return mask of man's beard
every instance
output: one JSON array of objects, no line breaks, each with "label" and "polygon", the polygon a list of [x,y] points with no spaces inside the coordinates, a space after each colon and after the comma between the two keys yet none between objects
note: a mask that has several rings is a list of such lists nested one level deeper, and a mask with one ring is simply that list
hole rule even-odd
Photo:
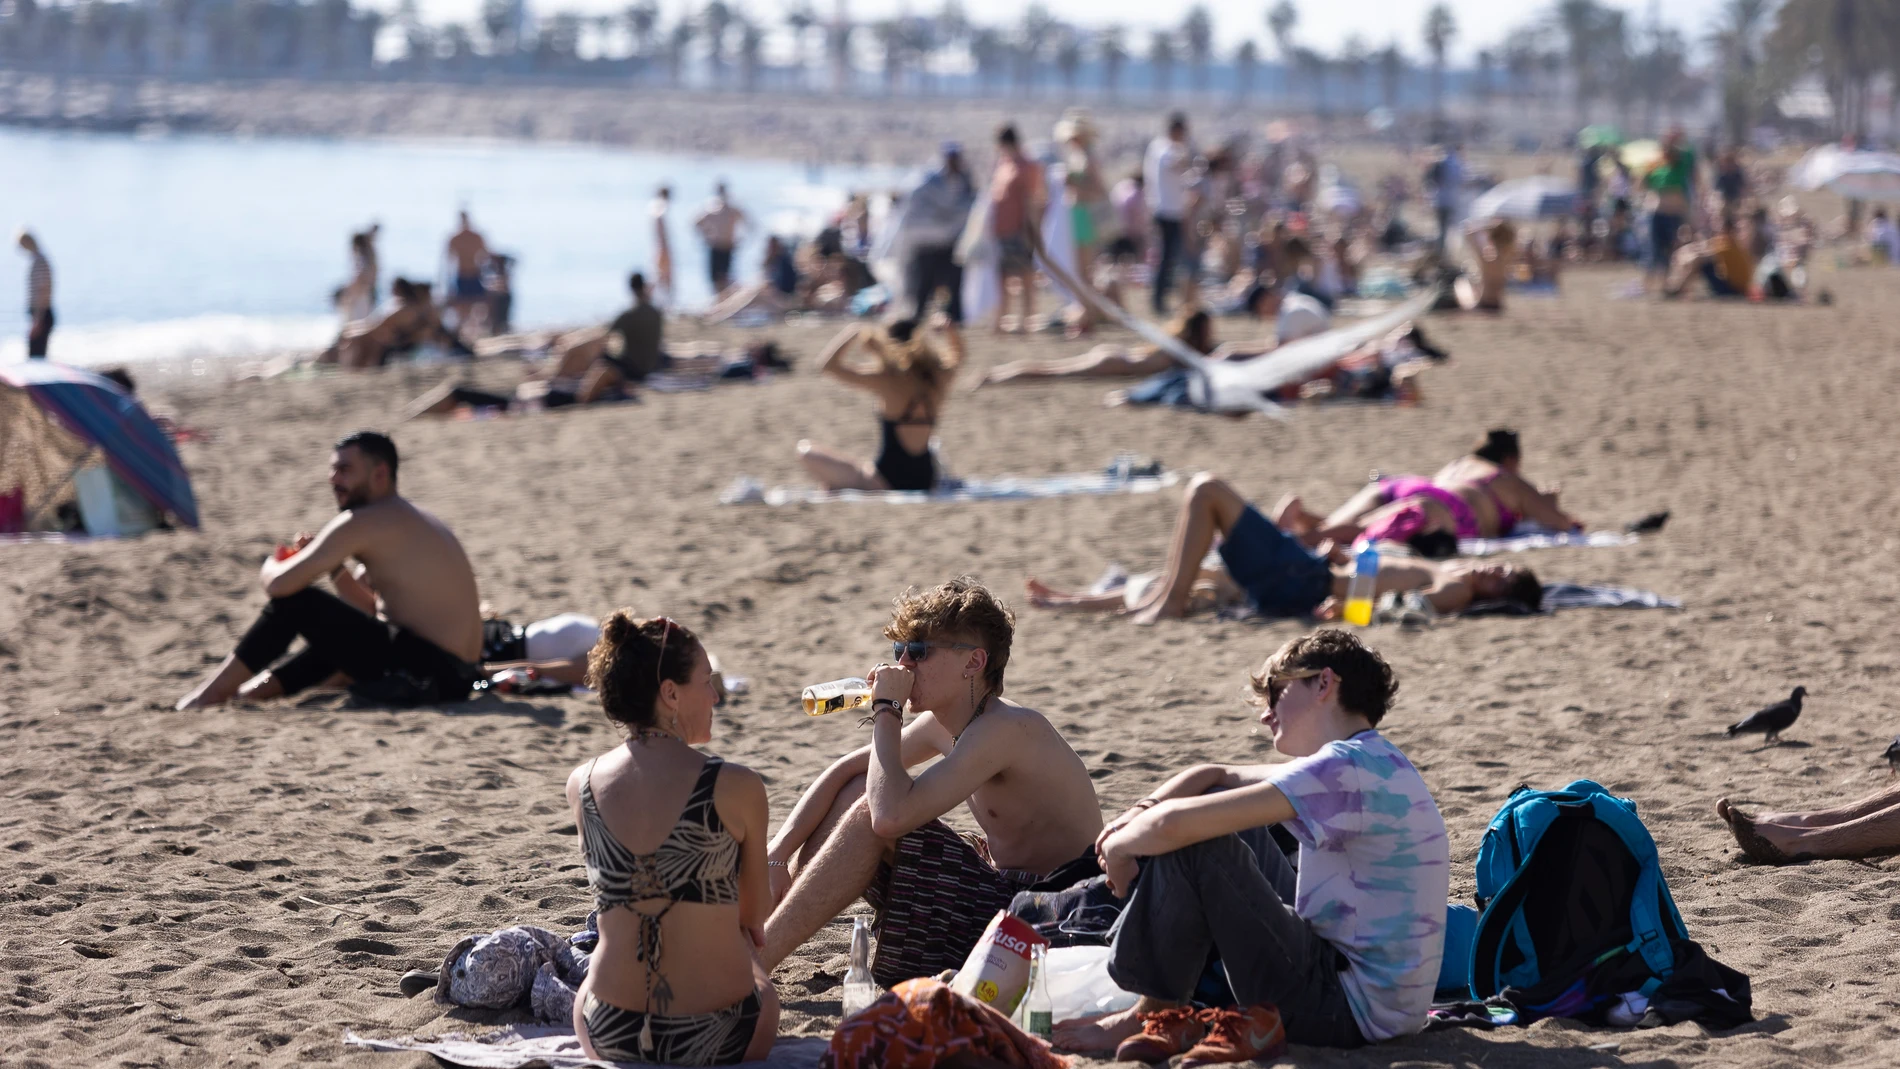
[{"label": "man's beard", "polygon": [[366,493],[358,489],[346,492],[339,502],[339,512],[350,511],[364,506],[369,503]]}]

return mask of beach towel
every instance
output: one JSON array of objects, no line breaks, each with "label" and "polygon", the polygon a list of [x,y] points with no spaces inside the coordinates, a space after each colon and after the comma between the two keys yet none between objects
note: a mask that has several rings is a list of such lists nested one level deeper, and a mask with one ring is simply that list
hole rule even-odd
[{"label": "beach towel", "polygon": [[839,502],[872,502],[894,504],[1047,498],[1068,496],[1151,493],[1180,483],[1178,473],[1124,474],[1111,471],[1035,476],[1003,476],[962,479],[946,478],[930,492],[841,490],[830,491],[808,486],[784,486],[767,489],[756,480],[741,476],[720,494],[720,504],[764,504],[775,508],[789,504]]},{"label": "beach towel", "polygon": [[930,1069],[951,1056],[968,1055],[1020,1069],[1068,1069],[1069,1059],[1053,1053],[1046,1043],[1021,1031],[994,1007],[960,995],[935,979],[906,980],[839,1026],[820,1062],[821,1069]]},{"label": "beach towel", "polygon": [[1682,602],[1645,590],[1559,581],[1545,584],[1543,591],[1542,609],[1536,612],[1515,601],[1497,601],[1475,602],[1460,614],[1466,616],[1503,615],[1530,615],[1572,608],[1657,608],[1682,609]]},{"label": "beach towel", "polygon": [[[477,1069],[577,1069],[582,1066],[609,1069],[631,1064],[586,1058],[571,1028],[517,1025],[480,1035],[450,1033],[436,1037],[368,1038],[347,1030],[344,1039],[346,1046],[377,1052],[413,1052],[431,1055],[449,1064]],[[816,1069],[827,1047],[824,1040],[814,1037],[780,1037],[766,1061],[742,1063],[764,1069]]]},{"label": "beach towel", "polygon": [[1519,524],[1513,534],[1504,537],[1460,539],[1457,553],[1462,556],[1484,556],[1528,550],[1566,547],[1599,548],[1630,545],[1640,540],[1636,535],[1622,532],[1602,531],[1579,532],[1569,531],[1553,531],[1528,522]]}]

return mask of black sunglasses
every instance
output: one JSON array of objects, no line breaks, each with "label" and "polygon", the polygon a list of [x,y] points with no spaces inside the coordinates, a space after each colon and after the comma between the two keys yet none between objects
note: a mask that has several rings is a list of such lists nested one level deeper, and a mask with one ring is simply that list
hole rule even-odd
[{"label": "black sunglasses", "polygon": [[893,659],[901,661],[907,656],[915,663],[922,663],[934,649],[976,649],[981,647],[970,644],[933,643],[926,641],[893,641]]}]

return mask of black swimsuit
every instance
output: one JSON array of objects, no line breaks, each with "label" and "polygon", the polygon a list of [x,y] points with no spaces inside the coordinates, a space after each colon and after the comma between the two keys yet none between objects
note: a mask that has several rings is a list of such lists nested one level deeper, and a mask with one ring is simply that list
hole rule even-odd
[{"label": "black swimsuit", "polygon": [[902,444],[896,429],[906,426],[935,426],[927,410],[917,412],[924,402],[920,397],[909,404],[899,420],[881,419],[882,439],[875,469],[894,490],[927,492],[935,488],[938,475],[934,453],[928,446],[921,455],[910,453]]},{"label": "black swimsuit", "polygon": [[[648,1012],[633,1011],[601,1001],[590,993],[583,999],[582,1010],[590,1042],[601,1056],[610,1060],[685,1065],[721,1065],[742,1062],[755,1032],[761,1005],[756,991],[734,1005],[706,1013],[670,1015],[664,1012],[672,999],[671,985],[660,975],[661,920],[677,902],[730,905],[738,903],[739,844],[724,828],[714,805],[714,793],[722,758],[708,757],[676,824],[656,851],[637,855],[614,837],[601,815],[591,787],[592,763],[580,790],[582,806],[581,843],[588,880],[600,912],[624,907],[639,917],[639,941],[635,956],[648,965]],[[636,908],[634,902],[666,898],[666,905],[652,914]]]}]

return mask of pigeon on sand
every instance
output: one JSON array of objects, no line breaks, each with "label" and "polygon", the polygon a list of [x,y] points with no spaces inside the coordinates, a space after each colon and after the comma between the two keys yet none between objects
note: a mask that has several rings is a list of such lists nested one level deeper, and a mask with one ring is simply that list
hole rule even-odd
[{"label": "pigeon on sand", "polygon": [[1883,755],[1890,767],[1890,778],[1897,773],[1900,773],[1900,736],[1897,736],[1884,751]]},{"label": "pigeon on sand", "polygon": [[1726,734],[1731,737],[1743,733],[1758,732],[1764,734],[1766,742],[1778,744],[1780,733],[1794,724],[1799,717],[1806,692],[1804,687],[1796,686],[1789,698],[1761,709],[1727,728]]}]

